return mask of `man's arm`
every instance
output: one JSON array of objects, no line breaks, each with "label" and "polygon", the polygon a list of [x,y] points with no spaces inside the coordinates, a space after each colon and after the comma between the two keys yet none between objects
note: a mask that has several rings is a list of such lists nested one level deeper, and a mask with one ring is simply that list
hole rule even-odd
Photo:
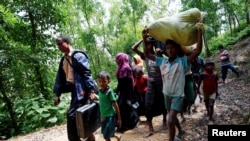
[{"label": "man's arm", "polygon": [[144,56],[144,53],[142,51],[138,50],[138,48],[143,41],[143,39],[141,39],[141,40],[135,43],[131,48],[132,50],[140,56],[142,56],[140,57]]},{"label": "man's arm", "polygon": [[[196,29],[198,30],[198,35],[197,46],[195,50],[189,55],[188,56],[188,61],[191,62],[193,61],[191,60],[193,60],[201,53],[202,49],[202,38],[203,32],[201,28]],[[199,22],[203,22],[203,21],[202,17],[200,20],[199,18]]]},{"label": "man's arm", "polygon": [[91,93],[89,94],[96,93],[97,93],[96,89],[95,88],[95,83],[92,77],[91,71],[89,67],[89,61],[87,56],[85,55],[87,54],[80,53],[76,53],[74,56],[78,68],[77,68],[84,82],[86,87],[87,87],[87,90]]},{"label": "man's arm", "polygon": [[53,91],[55,94],[54,105],[58,105],[60,102],[60,97],[62,92],[61,87],[62,89],[62,81],[65,82],[66,82],[65,75],[64,77],[62,73],[63,71],[62,67],[63,65],[63,61],[64,57],[63,56],[60,60],[59,66],[58,69],[56,76],[56,78],[54,86]]}]

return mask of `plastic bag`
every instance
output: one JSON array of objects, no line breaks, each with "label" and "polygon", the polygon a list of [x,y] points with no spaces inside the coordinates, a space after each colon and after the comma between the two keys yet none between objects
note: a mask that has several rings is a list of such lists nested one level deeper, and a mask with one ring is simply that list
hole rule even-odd
[{"label": "plastic bag", "polygon": [[137,102],[136,102],[132,104],[132,106],[135,110],[136,109],[139,107],[139,103]]},{"label": "plastic bag", "polygon": [[201,103],[200,100],[200,96],[198,95],[196,95],[195,102],[194,101],[195,106],[197,106]]},{"label": "plastic bag", "polygon": [[205,16],[205,13],[196,8],[191,8],[191,9],[175,14],[169,17],[160,18],[149,25],[147,27],[149,34],[154,38],[161,41],[161,42],[165,43],[167,39],[169,39],[173,40],[183,46],[190,46],[196,43],[197,43],[197,38],[198,34],[196,29],[199,28],[204,28],[202,23],[196,23],[197,19],[198,19]]},{"label": "plastic bag", "polygon": [[131,100],[127,100],[127,104],[130,106],[131,106],[135,109],[137,109],[139,107],[139,103],[137,101],[133,103],[132,104]]}]

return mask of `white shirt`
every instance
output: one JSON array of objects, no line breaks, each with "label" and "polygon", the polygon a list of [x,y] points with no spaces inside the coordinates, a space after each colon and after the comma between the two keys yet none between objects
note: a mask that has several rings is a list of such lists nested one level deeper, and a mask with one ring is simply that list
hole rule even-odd
[{"label": "white shirt", "polygon": [[177,57],[173,62],[169,62],[169,58],[167,56],[166,58],[160,57],[156,57],[156,65],[159,66],[160,66],[163,83],[163,90],[162,90],[165,96],[166,95],[176,97],[184,97],[185,76],[186,71],[187,73],[188,68],[190,65],[187,60],[187,56],[183,56],[185,57]]}]

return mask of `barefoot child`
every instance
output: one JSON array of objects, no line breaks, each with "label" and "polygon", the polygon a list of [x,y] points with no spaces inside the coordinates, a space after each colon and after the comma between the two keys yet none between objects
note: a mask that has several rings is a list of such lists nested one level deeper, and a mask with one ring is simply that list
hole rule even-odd
[{"label": "barefoot child", "polygon": [[120,126],[121,128],[121,120],[120,111],[118,105],[116,101],[117,99],[114,93],[108,84],[110,83],[110,74],[107,72],[103,71],[98,74],[97,81],[99,87],[99,91],[97,96],[96,94],[96,98],[99,98],[100,105],[101,119],[102,120],[101,127],[101,133],[102,133],[105,140],[106,141],[111,141],[112,136],[113,137],[117,138],[118,141],[120,140],[120,137],[115,135],[115,129],[117,124],[119,128]]},{"label": "barefoot child", "polygon": [[148,76],[146,75],[144,75],[144,73],[141,67],[140,66],[136,66],[133,70],[134,76],[135,88],[137,92],[135,98],[136,96],[136,101],[138,101],[139,105],[138,109],[137,109],[139,117],[140,116],[144,116],[145,114],[145,96],[147,89]]},{"label": "barefoot child", "polygon": [[214,121],[213,116],[214,110],[214,106],[216,95],[218,89],[218,85],[217,80],[218,82],[218,76],[216,72],[214,72],[214,69],[215,65],[213,61],[206,61],[205,64],[204,71],[201,75],[201,89],[204,96],[204,100],[206,109],[207,111],[207,115],[209,118],[209,122],[213,122]]}]

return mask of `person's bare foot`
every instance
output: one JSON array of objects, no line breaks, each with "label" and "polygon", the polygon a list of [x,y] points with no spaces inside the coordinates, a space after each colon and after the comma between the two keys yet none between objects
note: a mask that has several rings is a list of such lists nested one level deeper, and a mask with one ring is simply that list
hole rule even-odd
[{"label": "person's bare foot", "polygon": [[208,125],[213,125],[214,123],[214,121],[213,120],[209,120],[208,123]]},{"label": "person's bare foot", "polygon": [[184,136],[185,132],[186,131],[181,131],[181,133],[180,131],[176,137],[175,136],[175,141],[183,141]]},{"label": "person's bare foot", "polygon": [[87,139],[87,141],[95,141],[95,137],[94,134],[91,134]]},{"label": "person's bare foot", "polygon": [[114,137],[118,140],[116,141],[120,141],[122,137],[122,135],[120,134],[116,134]]},{"label": "person's bare foot", "polygon": [[144,134],[145,139],[147,137],[148,137],[152,136],[154,133],[154,131],[149,131],[149,132]]},{"label": "person's bare foot", "polygon": [[144,137],[148,137],[153,135],[154,134],[154,130],[152,122],[148,122],[149,128],[149,132],[144,135]]},{"label": "person's bare foot", "polygon": [[212,121],[214,122],[216,120],[212,117],[209,117],[210,118],[207,120]]},{"label": "person's bare foot", "polygon": [[183,117],[182,117],[179,119],[179,123],[183,123],[187,120]]},{"label": "person's bare foot", "polygon": [[167,122],[163,122],[161,126],[161,129],[159,130],[166,130],[168,127],[166,123]]}]

